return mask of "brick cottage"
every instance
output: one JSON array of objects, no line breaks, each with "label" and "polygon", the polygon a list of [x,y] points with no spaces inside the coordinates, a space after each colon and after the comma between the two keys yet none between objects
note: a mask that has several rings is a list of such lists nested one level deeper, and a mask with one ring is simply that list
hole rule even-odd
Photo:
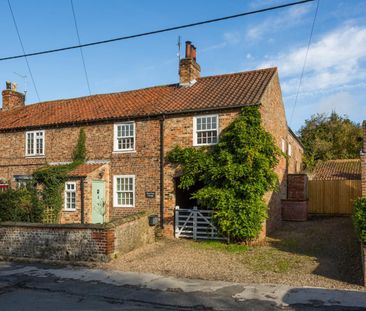
[{"label": "brick cottage", "polygon": [[35,170],[47,164],[56,165],[70,162],[81,128],[85,130],[88,161],[70,173],[70,179],[65,185],[65,202],[61,217],[61,223],[101,223],[133,213],[146,210],[158,213],[167,233],[173,233],[174,206],[191,207],[195,203],[187,199],[188,194],[176,189],[180,171],[165,161],[165,155],[177,145],[198,147],[216,144],[221,131],[238,116],[242,107],[249,105],[259,105],[264,128],[272,134],[277,144],[289,157],[282,157],[276,169],[281,185],[279,191],[268,193],[265,198],[269,205],[268,232],[281,224],[281,199],[286,199],[286,177],[288,173],[298,173],[301,169],[303,148],[287,125],[277,69],[273,68],[205,77],[200,77],[200,67],[196,60],[196,49],[190,42],[186,42],[186,56],[180,62],[180,79],[179,83],[123,92],[44,102],[25,106],[24,95],[16,91],[16,86],[8,82],[6,89],[2,92],[3,102],[0,114],[0,180],[11,187],[21,187],[30,177]]}]

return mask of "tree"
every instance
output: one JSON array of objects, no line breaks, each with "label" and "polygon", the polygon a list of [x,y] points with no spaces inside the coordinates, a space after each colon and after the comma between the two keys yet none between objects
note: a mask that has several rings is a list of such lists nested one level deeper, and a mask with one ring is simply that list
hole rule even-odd
[{"label": "tree", "polygon": [[311,118],[305,121],[305,125],[299,130],[300,138],[305,148],[304,161],[306,168],[310,170],[314,168],[316,164],[320,161],[335,159],[341,159],[358,158],[362,145],[362,130],[361,125],[351,121],[347,116],[339,116],[336,112],[332,112],[329,116],[325,114],[318,114],[311,116]]},{"label": "tree", "polygon": [[257,106],[243,108],[240,116],[236,119],[221,133],[219,143],[213,147],[205,148],[186,148],[176,147],[168,155],[168,161],[181,165],[183,172],[178,186],[183,189],[188,189],[198,183],[203,184],[202,188],[195,192],[192,197],[198,200],[200,205],[214,210],[214,220],[221,232],[232,240],[241,241],[255,239],[261,231],[263,223],[267,217],[267,206],[263,199],[264,193],[277,187],[279,179],[273,170],[277,165],[281,152],[274,142],[273,137],[262,128],[261,121],[261,116]]}]

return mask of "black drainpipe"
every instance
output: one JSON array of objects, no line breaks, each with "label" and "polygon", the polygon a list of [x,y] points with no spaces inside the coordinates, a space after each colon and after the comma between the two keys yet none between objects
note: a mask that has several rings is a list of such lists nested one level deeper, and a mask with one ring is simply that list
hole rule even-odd
[{"label": "black drainpipe", "polygon": [[160,227],[164,229],[164,123],[165,117],[163,114],[160,120]]},{"label": "black drainpipe", "polygon": [[84,224],[85,220],[84,219],[84,182],[85,178],[83,177],[80,178],[80,183],[81,199],[81,224]]}]

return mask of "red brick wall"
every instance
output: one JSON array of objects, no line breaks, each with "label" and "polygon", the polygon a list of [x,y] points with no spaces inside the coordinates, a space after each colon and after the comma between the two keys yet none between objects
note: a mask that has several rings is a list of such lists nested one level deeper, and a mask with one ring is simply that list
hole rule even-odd
[{"label": "red brick wall", "polygon": [[[158,211],[160,206],[160,124],[158,120],[151,120],[136,124],[136,152],[130,153],[113,153],[111,160],[111,178],[110,193],[113,193],[113,175],[135,175],[136,190],[136,202],[134,208],[118,207],[114,207],[111,213],[113,218],[122,217],[129,214],[145,210],[154,211]],[[155,192],[155,198],[145,198],[145,192]],[[113,194],[110,199],[111,206],[113,206]]]},{"label": "red brick wall", "polygon": [[282,219],[284,220],[297,221],[305,221],[307,220],[308,210],[308,201],[299,201],[283,200],[282,203]]},{"label": "red brick wall", "polygon": [[288,173],[291,174],[296,174],[301,173],[303,168],[302,166],[303,159],[303,155],[304,151],[302,147],[298,142],[292,135],[289,131],[288,138],[288,144],[290,144],[291,145],[292,153],[290,156],[288,153],[288,161],[287,159],[288,165]]},{"label": "red brick wall", "polygon": [[[113,131],[114,123],[89,125],[85,126],[87,154],[88,160],[105,160],[110,162],[110,177],[106,185],[107,191],[106,195],[108,210],[108,219],[121,217],[144,210],[158,211],[160,204],[160,185],[159,180],[160,164],[160,128],[158,120],[136,121],[136,151],[127,153],[113,152]],[[45,157],[25,157],[25,131],[0,133],[0,178],[4,178],[10,182],[11,186],[15,186],[13,175],[31,175],[34,171],[47,163],[71,161],[73,149],[77,142],[79,135],[80,127],[68,127],[66,128],[45,129]],[[134,174],[136,178],[136,203],[134,208],[127,208],[113,207],[113,175],[129,175]],[[91,176],[86,182],[85,192],[86,196],[85,209],[86,214],[85,221],[91,221],[90,211],[91,205]],[[80,216],[72,212],[64,212],[61,221],[74,223],[80,221]],[[80,208],[80,182],[77,186],[78,212]],[[155,192],[155,199],[145,198],[145,192]]]},{"label": "red brick wall", "polygon": [[[110,202],[110,168],[109,164],[104,164],[93,172],[88,175],[84,180],[84,223],[92,223],[92,184],[93,180],[101,180],[105,182],[105,187],[106,213],[104,217],[104,222],[109,222],[111,217],[112,212]],[[76,211],[66,211],[63,204],[61,214],[60,223],[64,224],[67,223],[81,223],[81,193],[80,178],[75,178],[68,180],[71,182],[76,182]],[[64,193],[63,195],[63,201],[64,199]]]},{"label": "red brick wall", "polygon": [[308,178],[306,174],[289,174],[288,176],[287,195],[287,199],[292,200],[307,200],[308,198]]},{"label": "red brick wall", "polygon": [[[278,147],[281,148],[282,143],[282,139],[287,140],[288,134],[288,130],[284,107],[282,100],[282,95],[280,87],[278,75],[276,73],[266,90],[261,101],[261,111],[264,128],[273,136]],[[280,227],[281,223],[281,199],[286,199],[286,183],[287,165],[285,157],[281,157],[278,165],[275,170],[279,178],[280,187],[277,191],[267,193],[265,199],[269,206],[269,218],[267,222],[266,231],[268,233]]]}]

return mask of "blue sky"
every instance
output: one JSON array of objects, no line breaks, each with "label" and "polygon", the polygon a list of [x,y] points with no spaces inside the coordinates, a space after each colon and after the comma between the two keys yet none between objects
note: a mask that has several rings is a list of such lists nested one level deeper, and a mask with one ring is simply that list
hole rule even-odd
[{"label": "blue sky", "polygon": [[[177,39],[179,34],[183,41],[190,40],[197,46],[197,60],[201,66],[203,76],[242,71],[271,66],[278,66],[289,125],[296,130],[314,113],[336,111],[341,114],[346,114],[353,120],[359,122],[366,118],[366,0],[320,0],[320,6],[302,85],[295,110],[294,102],[316,6],[315,2],[270,12],[158,35],[86,48],[84,52],[92,94],[113,92],[178,82]],[[189,1],[147,0],[128,1],[108,0],[74,0],[74,4],[82,43],[121,36],[213,18],[290,2],[293,0],[224,0]],[[78,44],[69,0],[10,0],[26,52],[31,52]],[[83,96],[88,95],[79,49],[55,54],[31,57],[29,61],[39,93],[41,101]],[[21,54],[21,49],[6,0],[0,0],[0,24],[1,34],[0,57]],[[4,89],[6,79],[17,82],[19,91],[24,91],[24,80],[14,73],[28,75],[28,89],[27,104],[38,102],[24,59],[0,62],[0,86]]]}]

